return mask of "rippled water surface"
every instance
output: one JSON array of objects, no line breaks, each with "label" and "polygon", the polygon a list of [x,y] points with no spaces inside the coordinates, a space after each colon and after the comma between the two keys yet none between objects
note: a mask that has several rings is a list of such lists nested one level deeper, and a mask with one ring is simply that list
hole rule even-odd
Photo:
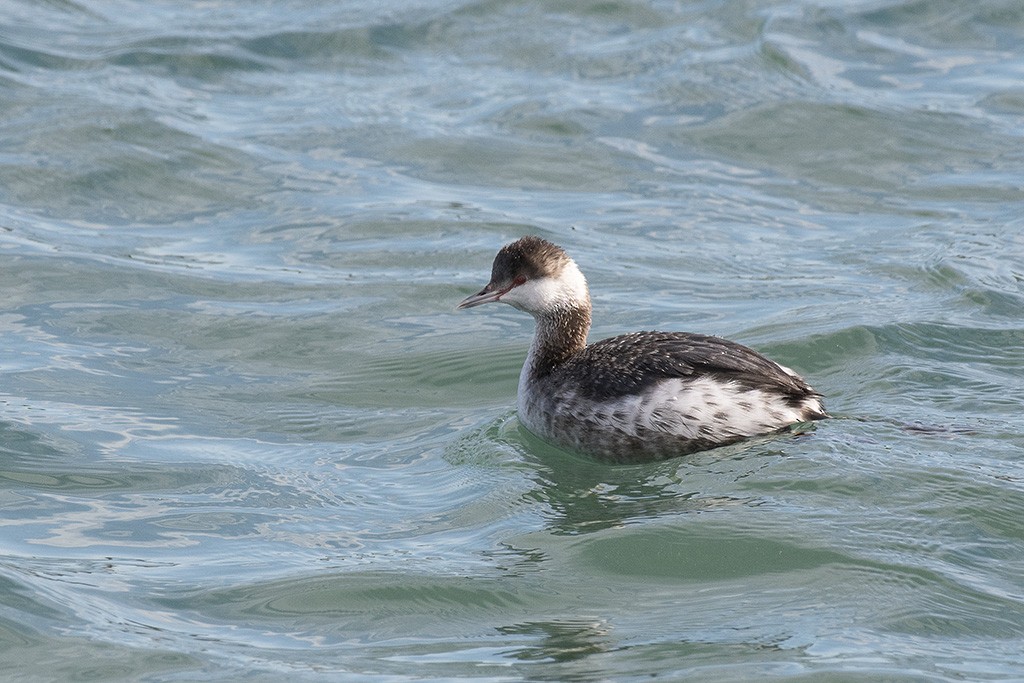
[{"label": "rippled water surface", "polygon": [[[415,2],[9,0],[0,13],[0,669],[13,680],[664,680],[1021,680],[1024,658],[1024,6],[1014,0]],[[589,277],[595,301],[594,338],[645,328],[724,334],[803,372],[836,416],[808,434],[775,437],[659,463],[613,466],[558,452],[520,429],[513,400],[533,321],[508,307],[454,312],[455,303],[484,284],[497,247],[529,232],[565,245]]]}]

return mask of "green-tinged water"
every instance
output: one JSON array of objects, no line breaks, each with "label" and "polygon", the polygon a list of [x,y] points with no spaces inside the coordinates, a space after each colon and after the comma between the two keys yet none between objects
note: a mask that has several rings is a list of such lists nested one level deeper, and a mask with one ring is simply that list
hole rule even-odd
[{"label": "green-tinged water", "polygon": [[[558,2],[11,2],[0,10],[0,663],[4,680],[710,680],[1019,681],[1024,673],[1024,7],[1018,1]],[[533,321],[508,307],[455,312],[454,305],[485,283],[497,248],[530,232],[564,245],[589,278],[596,307],[593,339],[643,328],[723,334],[802,372],[837,416],[805,434],[776,436],[659,463],[617,467],[558,452],[525,432],[514,417],[515,392]]]}]

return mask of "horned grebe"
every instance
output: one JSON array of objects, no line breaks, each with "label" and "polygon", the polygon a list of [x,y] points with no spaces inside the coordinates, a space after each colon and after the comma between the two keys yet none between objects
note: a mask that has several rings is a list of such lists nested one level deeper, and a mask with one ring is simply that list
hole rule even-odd
[{"label": "horned grebe", "polygon": [[458,310],[499,301],[534,315],[537,329],[519,379],[517,408],[521,423],[536,435],[560,447],[615,461],[665,458],[723,445],[752,436],[773,432],[792,424],[827,417],[819,394],[794,372],[739,344],[713,336],[676,332],[635,332],[586,345],[591,319],[591,303],[586,280],[574,261],[559,247],[537,236],[527,236],[503,247],[494,259],[490,281],[480,292],[461,301]]}]

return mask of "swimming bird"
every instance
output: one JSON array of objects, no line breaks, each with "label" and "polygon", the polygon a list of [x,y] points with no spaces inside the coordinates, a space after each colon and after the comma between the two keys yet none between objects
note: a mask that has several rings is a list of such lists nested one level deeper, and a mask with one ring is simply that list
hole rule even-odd
[{"label": "swimming bird", "polygon": [[622,335],[587,344],[592,308],[587,281],[577,265],[562,248],[537,236],[527,236],[502,247],[493,261],[490,282],[479,292],[458,303],[457,310],[500,301],[533,315],[537,329],[520,375],[517,402],[519,421],[531,432],[556,446],[602,459],[620,462],[662,459],[706,449],[781,430],[789,425],[828,417],[819,394],[791,370],[738,343],[718,337],[692,333],[647,331]]}]

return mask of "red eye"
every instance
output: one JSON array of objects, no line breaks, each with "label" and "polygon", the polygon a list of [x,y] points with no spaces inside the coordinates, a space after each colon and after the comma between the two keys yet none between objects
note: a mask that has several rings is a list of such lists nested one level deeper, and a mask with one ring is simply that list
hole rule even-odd
[{"label": "red eye", "polygon": [[524,284],[527,280],[528,279],[524,276],[520,275],[520,276],[515,277],[513,281],[513,286],[518,286]]}]

